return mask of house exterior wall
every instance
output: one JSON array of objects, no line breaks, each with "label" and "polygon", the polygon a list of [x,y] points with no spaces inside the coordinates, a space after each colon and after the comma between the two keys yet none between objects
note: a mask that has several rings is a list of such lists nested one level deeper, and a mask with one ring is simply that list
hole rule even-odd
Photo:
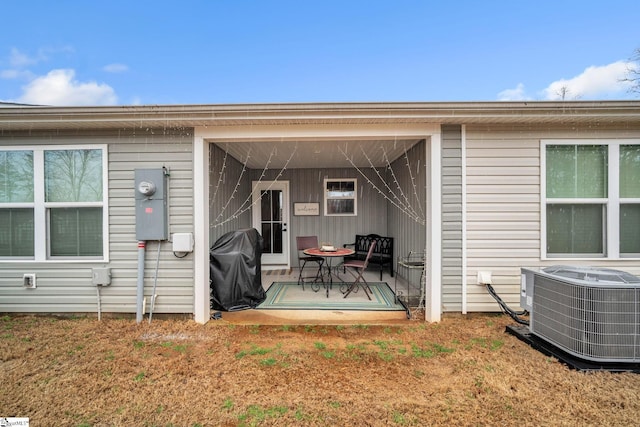
[{"label": "house exterior wall", "polygon": [[467,228],[467,295],[469,311],[498,311],[499,307],[483,287],[475,285],[478,270],[491,271],[493,286],[497,292],[509,306],[519,307],[520,268],[559,264],[594,265],[625,270],[635,274],[640,273],[637,260],[582,260],[578,258],[570,260],[541,260],[541,253],[541,192],[541,139],[591,139],[640,138],[640,125],[628,125],[616,127],[610,125],[570,126],[466,126],[466,184]]},{"label": "house exterior wall", "polygon": [[463,274],[462,219],[463,208],[462,203],[462,127],[457,125],[442,126],[442,305],[443,311],[452,312],[462,312],[462,278]]},{"label": "house exterior wall", "polygon": [[[95,130],[78,132],[50,131],[20,133],[3,132],[0,138],[0,147],[53,145],[60,146],[107,144],[108,174],[108,220],[109,262],[83,261],[79,262],[61,261],[49,261],[45,262],[0,260],[0,312],[97,312],[97,288],[92,285],[92,267],[107,267],[111,269],[112,280],[110,286],[101,289],[101,308],[103,312],[136,313],[137,258],[137,244],[135,232],[134,168],[159,168],[164,166],[170,170],[169,185],[169,233],[193,232],[193,218],[192,131],[183,128],[174,130],[163,129]],[[192,254],[178,260],[173,254],[170,242],[162,242],[158,261],[156,313],[193,313],[193,269]],[[145,280],[145,295],[150,297],[154,280],[158,243],[150,241],[147,245]],[[25,273],[37,273],[37,289],[23,289],[21,276]]]}]

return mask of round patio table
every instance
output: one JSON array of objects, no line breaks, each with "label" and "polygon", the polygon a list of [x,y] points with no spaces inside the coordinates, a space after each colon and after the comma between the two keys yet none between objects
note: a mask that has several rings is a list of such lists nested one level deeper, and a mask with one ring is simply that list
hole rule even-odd
[{"label": "round patio table", "polygon": [[[304,254],[311,256],[321,257],[325,259],[324,268],[327,272],[323,272],[322,277],[327,276],[329,283],[324,285],[326,289],[326,296],[329,297],[329,289],[332,287],[334,275],[339,281],[341,281],[340,277],[333,273],[332,268],[332,259],[352,255],[356,252],[352,249],[346,248],[337,248],[331,251],[323,250],[319,248],[310,248],[303,251]],[[320,289],[318,284],[315,290],[312,283],[312,287],[316,292]]]}]

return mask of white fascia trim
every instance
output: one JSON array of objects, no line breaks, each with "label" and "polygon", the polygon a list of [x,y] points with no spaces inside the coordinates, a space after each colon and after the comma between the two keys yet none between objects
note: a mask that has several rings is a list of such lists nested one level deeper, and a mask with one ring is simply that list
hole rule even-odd
[{"label": "white fascia trim", "polygon": [[345,140],[375,139],[388,138],[394,139],[407,138],[422,138],[441,131],[439,125],[418,123],[398,124],[378,124],[374,125],[354,124],[347,125],[335,123],[330,125],[298,125],[294,124],[272,125],[248,125],[205,127],[195,127],[195,134],[211,142],[223,141],[227,142],[256,141],[281,141],[294,140],[298,141]]},{"label": "white fascia trim", "polygon": [[194,319],[197,323],[204,324],[208,322],[210,318],[209,283],[210,278],[209,269],[209,175],[209,144],[205,142],[204,138],[196,132],[193,143],[193,189],[194,213]]},{"label": "white fascia trim", "polygon": [[462,194],[461,207],[461,220],[462,222],[461,226],[462,240],[461,244],[462,248],[462,269],[461,273],[462,277],[462,314],[467,314],[467,248],[467,170],[466,166],[467,162],[466,151],[466,125],[461,125],[461,190]]}]

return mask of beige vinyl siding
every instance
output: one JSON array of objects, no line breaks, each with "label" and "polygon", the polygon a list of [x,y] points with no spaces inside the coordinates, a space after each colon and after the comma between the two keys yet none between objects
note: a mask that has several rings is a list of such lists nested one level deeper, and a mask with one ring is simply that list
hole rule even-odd
[{"label": "beige vinyl siding", "polygon": [[442,126],[442,133],[442,305],[443,311],[447,312],[455,311],[459,313],[462,309],[462,156],[462,135],[461,126]]},{"label": "beige vinyl siding", "polygon": [[[476,286],[476,275],[479,270],[492,272],[493,286],[501,297],[513,308],[519,307],[520,268],[551,265],[568,262],[541,261],[540,155],[540,140],[548,138],[559,139],[593,138],[598,139],[640,137],[640,127],[618,129],[610,125],[585,127],[577,126],[557,127],[538,129],[528,126],[468,126],[466,134],[467,178],[467,295],[469,311],[498,311],[499,307],[483,286]],[[600,260],[597,265],[638,272],[637,262]],[[594,265],[593,261],[572,260],[571,264]]]},{"label": "beige vinyl siding", "polygon": [[[0,137],[0,146],[22,145],[27,146],[58,145],[64,146],[106,144],[109,176],[108,189],[109,252],[110,262],[14,262],[0,261],[0,312],[59,312],[80,313],[97,311],[97,294],[92,282],[92,267],[110,267],[112,276],[112,285],[101,289],[101,312],[135,313],[138,257],[135,229],[134,172],[135,168],[159,168],[165,165],[170,171],[169,186],[169,232],[193,232],[193,220],[192,131],[188,129],[131,129],[115,131],[98,130],[68,133],[57,131],[25,134],[17,133]],[[155,313],[193,313],[193,263],[191,254],[180,260],[174,256],[170,242],[162,242],[158,266]],[[145,260],[145,296],[151,296],[155,273],[158,242],[148,242]],[[23,273],[37,273],[37,289],[22,289],[22,277]]]}]

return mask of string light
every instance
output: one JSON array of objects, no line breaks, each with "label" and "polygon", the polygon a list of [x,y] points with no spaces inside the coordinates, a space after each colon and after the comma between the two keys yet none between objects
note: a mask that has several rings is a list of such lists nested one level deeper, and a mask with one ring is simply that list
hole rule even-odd
[{"label": "string light", "polygon": [[[235,186],[231,196],[227,201],[218,215],[214,221],[215,223],[222,216],[229,205],[232,199],[234,198],[233,195],[237,192],[240,185],[242,181],[242,177],[244,174],[247,168],[247,164],[250,157],[250,152],[249,152],[245,161],[242,169]],[[213,198],[212,201],[211,208],[213,205]]]},{"label": "string light", "polygon": [[[223,212],[220,213],[210,228],[216,228],[238,217],[246,212],[254,206],[261,198],[257,199],[251,203],[250,202],[254,193],[252,191],[249,195],[232,216],[222,221],[217,222]],[[271,188],[283,174],[283,172],[287,169],[288,165],[293,158],[297,150],[297,143],[290,156],[278,173],[275,179],[271,181],[268,187],[263,191],[269,191]],[[273,157],[277,152],[275,146],[271,152],[266,164],[262,171],[257,183],[263,182],[262,179],[266,176],[266,172]],[[243,166],[243,173],[246,168],[247,162],[245,162]],[[239,180],[234,192],[234,195],[237,190],[239,185]],[[229,203],[228,201],[223,210],[224,211]],[[249,205],[245,207],[248,202]]]},{"label": "string light", "polygon": [[405,194],[395,174],[387,155],[386,151],[383,146],[383,154],[384,158],[387,163],[389,169],[393,179],[396,186],[400,192],[400,194],[405,200],[408,207],[413,214],[417,217],[420,217],[412,206],[408,198]]},{"label": "string light", "polygon": [[[223,162],[219,175],[218,180],[215,187],[213,196],[212,196],[211,200],[212,204],[215,200],[223,178],[223,174],[226,168],[226,164],[228,153],[228,143],[227,143],[223,160]],[[209,164],[212,164],[212,160],[213,150],[210,150],[209,153],[210,153],[209,158]]]},{"label": "string light", "polygon": [[[384,159],[390,172],[394,184],[398,191],[399,195],[390,186],[387,179],[381,176],[379,169],[373,166],[373,162],[361,145],[360,147],[369,164],[386,189],[386,193],[380,188],[359,168],[348,154],[345,148],[338,146],[338,150],[358,173],[366,180],[367,184],[402,213],[415,222],[422,225],[426,224],[425,216],[418,192],[415,177],[411,169],[408,154],[405,145],[404,155],[414,196],[417,202],[419,212],[414,208],[404,191],[393,169],[386,150],[382,147]],[[251,151],[250,149],[245,160],[231,196],[221,209],[210,227],[215,228],[238,218],[252,208],[261,198],[252,201],[253,194],[251,193],[234,212],[225,219],[222,218],[242,183],[242,178],[247,170]],[[223,172],[227,167],[228,151],[226,151],[210,205],[212,209],[224,176]],[[275,178],[264,191],[269,191],[276,182],[282,177],[298,148],[297,143],[285,164],[278,172]],[[274,146],[257,182],[261,183],[265,178],[270,165],[278,149]],[[319,178],[321,177],[321,171],[317,171]]]},{"label": "string light", "polygon": [[[389,202],[400,210],[404,214],[414,221],[421,225],[425,225],[426,223],[425,219],[413,214],[411,211],[400,206],[393,200],[383,193],[377,185],[373,183],[355,163],[349,158],[344,150],[340,147],[338,147],[339,151],[343,154],[346,159],[359,174],[366,180],[368,184],[376,190]],[[400,185],[399,184],[396,179],[396,185]],[[365,156],[367,156],[366,153],[365,151]]]},{"label": "string light", "polygon": [[[406,161],[408,171],[412,185],[414,193],[415,198],[417,202],[421,217],[425,217],[425,216],[420,199],[418,195],[416,181],[411,170],[410,163],[405,145],[404,149],[404,153]],[[419,168],[419,159],[417,167]]]},{"label": "string light", "polygon": [[[368,157],[366,152],[362,146],[360,147],[365,157],[368,161],[371,168],[376,174],[380,180],[384,185],[390,194],[392,194],[399,204],[402,205],[402,209],[405,209],[412,212],[413,215],[417,216],[413,210],[408,206],[406,205],[400,200],[389,186],[386,179],[383,178],[380,174],[379,169],[375,167],[371,159]],[[382,148],[384,152],[384,147],[382,147]],[[379,191],[381,195],[382,193]]]}]

